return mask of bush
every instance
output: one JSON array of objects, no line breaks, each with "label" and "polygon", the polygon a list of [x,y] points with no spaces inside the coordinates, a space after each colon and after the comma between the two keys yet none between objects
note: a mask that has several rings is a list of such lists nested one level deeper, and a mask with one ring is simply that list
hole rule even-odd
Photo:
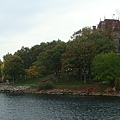
[{"label": "bush", "polygon": [[120,91],[120,78],[119,78],[115,80],[115,89],[118,91]]},{"label": "bush", "polygon": [[38,87],[38,90],[44,90],[53,89],[54,87],[53,83],[51,82],[42,82],[44,83],[40,83]]}]

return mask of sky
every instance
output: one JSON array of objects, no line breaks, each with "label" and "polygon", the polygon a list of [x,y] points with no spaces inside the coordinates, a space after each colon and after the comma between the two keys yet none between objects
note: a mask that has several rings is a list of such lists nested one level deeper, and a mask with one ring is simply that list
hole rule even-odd
[{"label": "sky", "polygon": [[0,0],[0,58],[2,61],[2,57],[8,53],[13,53],[22,48],[22,46],[31,48],[33,46],[39,44],[43,42],[51,42],[51,41],[60,39],[61,40],[67,42],[70,38],[74,32],[84,27],[91,27],[94,25],[98,26],[97,25],[100,21],[101,20],[99,19],[104,20],[104,18],[109,19],[113,19],[113,14],[115,14],[114,19],[116,18],[116,19],[120,18],[120,0]]}]

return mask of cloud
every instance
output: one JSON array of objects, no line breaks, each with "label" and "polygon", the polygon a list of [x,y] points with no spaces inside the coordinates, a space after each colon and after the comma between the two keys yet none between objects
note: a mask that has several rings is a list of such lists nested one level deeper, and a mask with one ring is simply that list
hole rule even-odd
[{"label": "cloud", "polygon": [[[110,1],[106,0],[97,1],[96,3],[96,0],[87,1],[89,0],[80,1],[82,0],[74,0],[76,1],[70,0],[20,0],[4,0],[0,1],[0,58],[8,52],[13,53],[22,47],[22,46],[29,47],[33,46],[42,42],[46,42],[59,39],[66,41],[69,40],[70,36],[76,31],[86,26],[91,26],[95,25],[99,22],[100,18],[106,16],[106,18],[111,18],[113,13],[114,13],[116,8],[119,8],[118,5],[119,0]],[[105,7],[108,3],[109,1],[109,6]],[[117,11],[119,14],[119,9]]]}]

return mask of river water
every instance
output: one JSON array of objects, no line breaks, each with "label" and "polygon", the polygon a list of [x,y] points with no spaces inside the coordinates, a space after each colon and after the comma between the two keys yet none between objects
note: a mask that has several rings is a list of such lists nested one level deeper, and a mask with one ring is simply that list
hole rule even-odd
[{"label": "river water", "polygon": [[95,96],[97,97],[89,96],[81,96],[61,95],[48,95],[28,94],[10,94],[0,93],[0,120],[120,120],[120,98],[118,97],[105,97]]}]

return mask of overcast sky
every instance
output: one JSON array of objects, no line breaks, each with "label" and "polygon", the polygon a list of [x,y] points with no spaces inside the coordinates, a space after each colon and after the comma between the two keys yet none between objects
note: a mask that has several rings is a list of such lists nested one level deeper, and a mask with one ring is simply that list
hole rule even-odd
[{"label": "overcast sky", "polygon": [[120,18],[120,0],[0,0],[0,59],[9,52],[13,54],[15,52],[20,49],[21,49],[22,46],[31,48],[33,46],[42,42],[49,42],[53,40],[57,40],[59,39],[66,42],[69,40],[71,35],[76,31],[86,26],[91,26],[96,25],[99,23],[100,19],[104,21],[104,17],[110,19],[112,19],[112,15],[115,14],[114,18]]}]

